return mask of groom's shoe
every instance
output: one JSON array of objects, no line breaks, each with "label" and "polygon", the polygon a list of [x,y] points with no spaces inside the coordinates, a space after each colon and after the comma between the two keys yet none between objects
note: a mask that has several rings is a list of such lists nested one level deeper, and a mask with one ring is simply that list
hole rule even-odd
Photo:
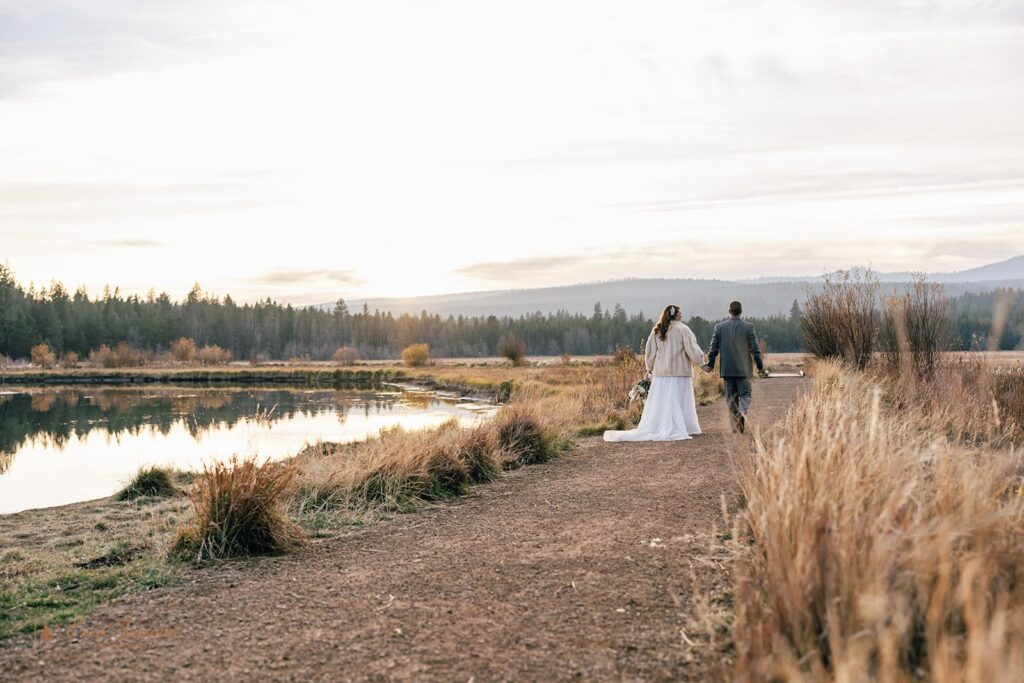
[{"label": "groom's shoe", "polygon": [[745,416],[741,414],[737,419],[737,425],[739,433],[745,433]]},{"label": "groom's shoe", "polygon": [[741,430],[739,417],[731,414],[730,417],[730,421],[731,431],[734,433],[740,432]]}]

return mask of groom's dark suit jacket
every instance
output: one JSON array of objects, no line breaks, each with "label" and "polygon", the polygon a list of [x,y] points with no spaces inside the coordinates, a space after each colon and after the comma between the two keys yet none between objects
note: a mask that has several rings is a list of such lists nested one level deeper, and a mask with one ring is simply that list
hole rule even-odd
[{"label": "groom's dark suit jacket", "polygon": [[721,357],[720,376],[727,378],[753,377],[752,357],[756,364],[759,372],[763,372],[764,367],[753,324],[736,317],[718,323],[715,327],[708,357],[708,365],[714,368],[717,357]]}]

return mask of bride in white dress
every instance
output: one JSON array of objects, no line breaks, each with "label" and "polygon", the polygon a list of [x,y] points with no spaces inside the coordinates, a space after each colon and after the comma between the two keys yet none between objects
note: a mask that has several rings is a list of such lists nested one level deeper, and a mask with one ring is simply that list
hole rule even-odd
[{"label": "bride in white dress", "polygon": [[682,322],[682,314],[678,305],[669,305],[664,310],[646,343],[645,362],[648,374],[653,376],[641,419],[636,429],[625,431],[604,431],[604,441],[661,441],[684,440],[701,433],[696,411],[696,404],[692,382],[693,366],[704,365],[704,355],[691,329]]}]

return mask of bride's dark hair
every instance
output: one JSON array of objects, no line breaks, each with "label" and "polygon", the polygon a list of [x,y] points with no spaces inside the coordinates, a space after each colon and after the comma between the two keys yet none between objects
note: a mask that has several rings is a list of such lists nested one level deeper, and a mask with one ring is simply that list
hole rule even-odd
[{"label": "bride's dark hair", "polygon": [[665,340],[670,323],[675,319],[675,317],[681,310],[679,306],[674,304],[666,307],[660,317],[654,328],[653,332],[659,336],[661,340]]}]

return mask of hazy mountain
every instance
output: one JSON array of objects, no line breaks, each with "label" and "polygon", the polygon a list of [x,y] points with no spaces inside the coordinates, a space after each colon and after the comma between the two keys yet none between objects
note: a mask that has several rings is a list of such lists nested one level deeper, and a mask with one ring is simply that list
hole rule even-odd
[{"label": "hazy mountain", "polygon": [[[372,310],[389,311],[395,315],[407,313],[417,315],[426,310],[429,314],[477,316],[517,316],[539,311],[545,313],[562,310],[572,313],[591,313],[596,302],[608,310],[619,304],[630,314],[640,311],[653,318],[666,304],[675,303],[684,308],[684,316],[722,317],[729,302],[734,299],[742,301],[748,314],[754,316],[788,313],[794,300],[803,301],[808,289],[818,286],[822,277],[801,278],[764,278],[753,281],[738,281],[699,279],[635,279],[542,288],[463,293],[410,298],[354,299],[347,301],[351,309],[361,308],[364,303]],[[948,294],[955,296],[968,292],[982,292],[1005,286],[1024,288],[1024,255],[1001,262],[957,273],[938,273],[928,276],[934,281],[945,283]],[[911,278],[911,273],[884,273],[879,278],[888,283],[908,282]],[[324,308],[334,307],[329,302]]]},{"label": "hazy mountain", "polygon": [[[941,272],[929,273],[928,277],[931,281],[946,283],[991,283],[1001,281],[1015,281],[1024,280],[1024,254],[999,262],[963,271],[945,273]],[[802,281],[800,282],[820,282],[824,280],[824,274],[815,276],[795,277],[770,276],[739,281],[754,283]],[[889,272],[879,273],[879,278],[884,282],[911,282],[914,278],[914,273],[907,271],[903,272]]]}]

